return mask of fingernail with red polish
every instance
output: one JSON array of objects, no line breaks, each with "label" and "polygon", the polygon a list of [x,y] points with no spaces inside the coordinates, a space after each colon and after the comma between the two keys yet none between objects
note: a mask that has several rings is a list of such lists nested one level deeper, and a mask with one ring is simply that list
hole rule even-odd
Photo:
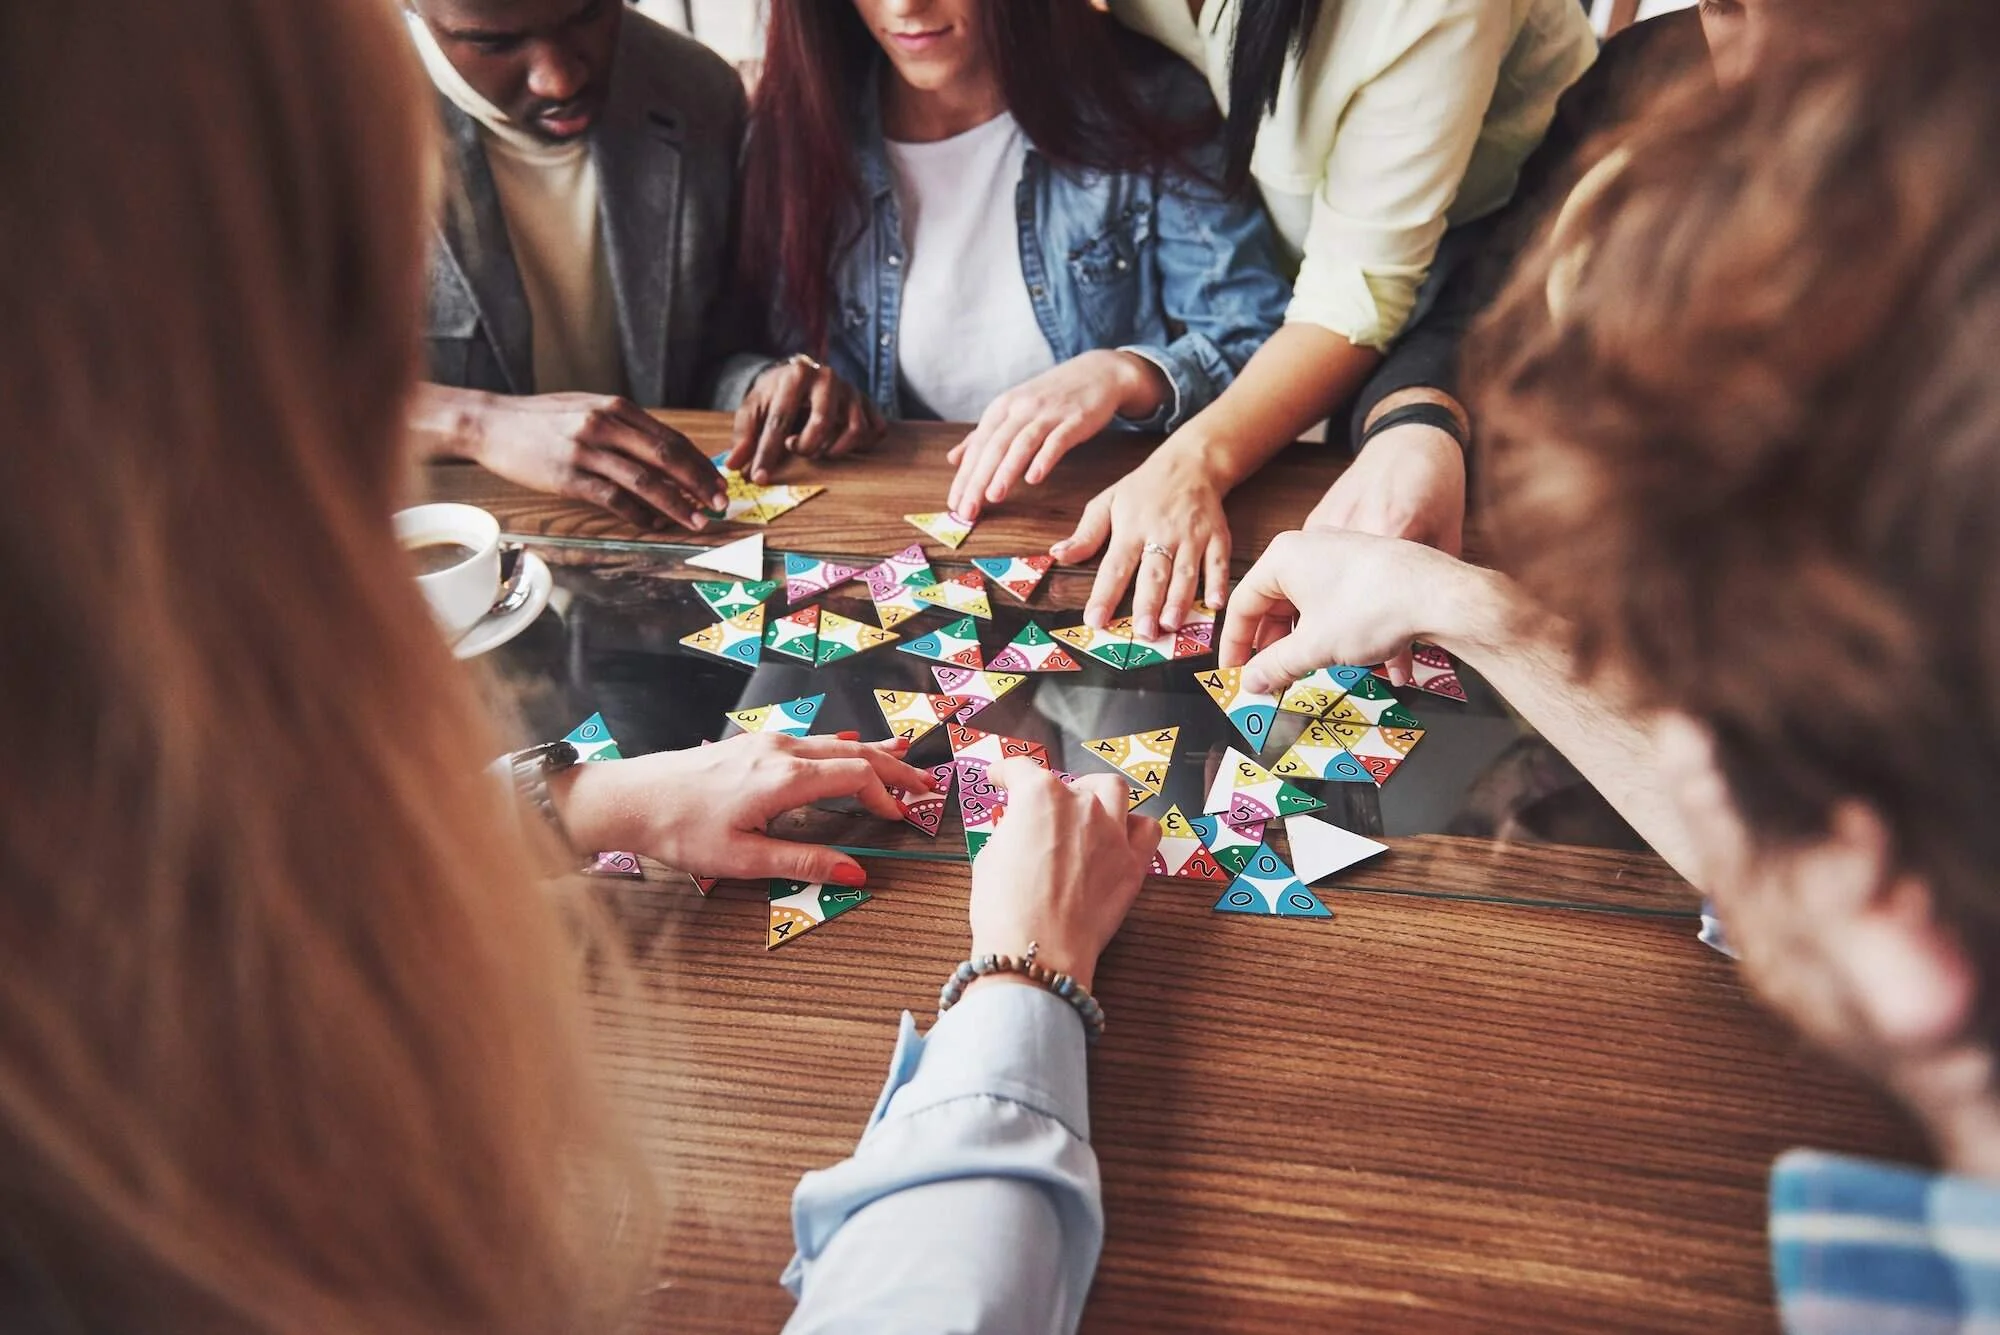
[{"label": "fingernail with red polish", "polygon": [[838,884],[849,887],[859,887],[865,885],[867,879],[865,871],[859,864],[846,864],[836,868],[833,874],[833,880]]},{"label": "fingernail with red polish", "polygon": [[837,738],[844,741],[856,741],[860,740],[860,735],[858,731],[841,731],[836,734]]}]

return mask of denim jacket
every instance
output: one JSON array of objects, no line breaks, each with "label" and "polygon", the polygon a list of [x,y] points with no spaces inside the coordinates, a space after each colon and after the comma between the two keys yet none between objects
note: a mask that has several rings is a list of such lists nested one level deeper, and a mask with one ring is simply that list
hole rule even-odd
[{"label": "denim jacket", "polygon": [[[1030,146],[1015,202],[1022,270],[1038,323],[1058,363],[1095,349],[1124,349],[1154,362],[1173,385],[1171,401],[1146,421],[1119,420],[1127,429],[1172,431],[1213,401],[1281,322],[1290,297],[1274,229],[1252,191],[1225,197],[1219,186],[1164,170],[1114,174],[1060,168]],[[828,362],[892,419],[904,416],[899,392],[898,340],[906,257],[904,234],[884,144],[875,78],[863,87],[856,145],[869,214],[835,260],[835,309],[829,322]],[[1212,97],[1204,80],[1183,62],[1166,61],[1141,83],[1148,104],[1167,116],[1189,116]],[[1219,182],[1224,158],[1218,137],[1192,155],[1191,165]]]}]

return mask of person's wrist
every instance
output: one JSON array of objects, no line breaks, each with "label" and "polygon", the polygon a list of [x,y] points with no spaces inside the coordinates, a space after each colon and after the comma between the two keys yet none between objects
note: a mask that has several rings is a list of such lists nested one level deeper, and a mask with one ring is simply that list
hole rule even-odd
[{"label": "person's wrist", "polygon": [[1155,417],[1171,398],[1174,388],[1159,366],[1147,358],[1126,350],[1108,350],[1102,354],[1113,369],[1119,397],[1117,407],[1118,415],[1129,421],[1140,421]]},{"label": "person's wrist", "polygon": [[[997,940],[983,934],[975,934],[971,944],[971,958],[977,959],[987,955],[1020,957],[1024,955],[1032,941],[1037,947],[1036,962],[1050,970],[1069,975],[1087,990],[1092,986],[1097,959],[1095,955],[1071,948],[1045,934],[1030,933],[1017,939]],[[996,974],[991,977],[1013,977],[1031,983],[1023,974]]]},{"label": "person's wrist", "polygon": [[550,797],[579,852],[619,848],[641,848],[655,854],[640,817],[648,804],[634,799],[625,792],[634,762],[627,760],[606,760],[580,764],[549,778]]},{"label": "person's wrist", "polygon": [[1225,448],[1201,434],[1184,427],[1155,450],[1148,462],[1167,470],[1175,477],[1178,489],[1206,488],[1219,497],[1224,496],[1242,480],[1230,464]]},{"label": "person's wrist", "polygon": [[1436,570],[1419,584],[1424,593],[1419,602],[1420,621],[1426,628],[1419,637],[1461,657],[1476,658],[1496,649],[1507,636],[1513,610],[1517,607],[1518,592],[1512,582],[1492,571],[1426,548],[1421,559],[1434,564]]}]

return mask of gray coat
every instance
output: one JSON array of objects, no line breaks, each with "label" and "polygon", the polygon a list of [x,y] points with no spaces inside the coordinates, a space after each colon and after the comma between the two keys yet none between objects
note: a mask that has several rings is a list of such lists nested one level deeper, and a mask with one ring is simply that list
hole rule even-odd
[{"label": "gray coat", "polygon": [[[771,358],[744,351],[756,328],[755,316],[734,295],[736,167],[745,131],[746,97],[736,73],[709,49],[629,10],[623,15],[607,103],[591,133],[590,148],[600,176],[600,214],[630,398],[645,407],[734,407]],[[431,250],[426,340],[430,380],[439,384],[516,395],[534,394],[531,314],[476,121],[441,97],[449,171],[446,208]]]}]

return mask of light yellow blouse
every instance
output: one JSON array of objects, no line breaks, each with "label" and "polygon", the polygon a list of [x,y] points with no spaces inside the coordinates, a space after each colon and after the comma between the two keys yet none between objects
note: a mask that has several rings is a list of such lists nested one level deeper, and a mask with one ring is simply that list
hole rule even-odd
[{"label": "light yellow blouse", "polygon": [[[1359,345],[1384,350],[1403,329],[1446,229],[1496,210],[1511,197],[1520,165],[1546,132],[1558,98],[1591,64],[1598,46],[1578,0],[1329,0],[1306,48],[1284,73],[1276,110],[1262,123],[1250,169],[1299,270],[1288,321],[1321,325]],[[1229,51],[1240,0],[1205,0],[1198,20],[1186,0],[1112,0],[1113,14],[1202,69],[1226,108]]]}]

